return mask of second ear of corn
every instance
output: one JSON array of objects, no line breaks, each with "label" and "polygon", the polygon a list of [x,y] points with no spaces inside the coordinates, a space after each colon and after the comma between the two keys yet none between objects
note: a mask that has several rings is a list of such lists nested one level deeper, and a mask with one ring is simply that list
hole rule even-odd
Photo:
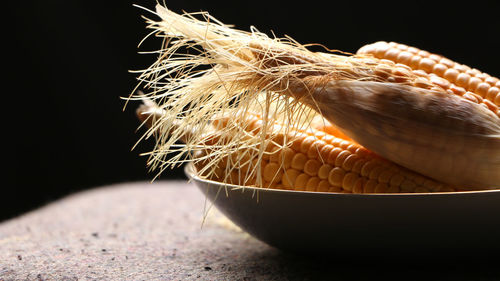
[{"label": "second ear of corn", "polygon": [[[435,192],[456,191],[454,187],[430,179],[383,159],[354,142],[325,132],[336,133],[335,126],[326,123],[319,122],[312,128],[306,131],[300,130],[292,130],[285,135],[268,133],[270,141],[261,159],[256,158],[250,149],[242,149],[222,159],[216,165],[208,159],[196,163],[196,167],[201,171],[209,161],[214,166],[214,170],[207,170],[206,174],[209,179],[230,184],[301,191],[333,192],[350,193],[390,193]],[[262,120],[259,116],[250,114],[240,121],[249,133],[255,134],[260,133],[260,127]],[[211,152],[202,150],[195,153],[195,157],[201,158]],[[225,126],[227,122],[233,122],[222,117],[215,126]],[[278,128],[281,124],[272,124]],[[260,170],[254,170],[260,166]]]}]

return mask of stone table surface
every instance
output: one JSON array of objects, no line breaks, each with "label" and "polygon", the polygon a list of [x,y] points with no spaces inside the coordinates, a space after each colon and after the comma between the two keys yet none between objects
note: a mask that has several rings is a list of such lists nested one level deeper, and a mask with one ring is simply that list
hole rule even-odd
[{"label": "stone table surface", "polygon": [[467,260],[433,260],[431,256],[427,259],[410,259],[412,257],[367,259],[359,256],[340,257],[336,256],[303,256],[286,253],[260,242],[239,229],[214,209],[206,215],[206,202],[201,192],[192,184],[181,181],[158,181],[154,183],[141,182],[125,183],[95,188],[71,195],[41,208],[0,224],[0,280],[236,280],[371,280],[375,279],[404,280],[500,280],[500,267],[493,262],[478,261],[477,256]]}]

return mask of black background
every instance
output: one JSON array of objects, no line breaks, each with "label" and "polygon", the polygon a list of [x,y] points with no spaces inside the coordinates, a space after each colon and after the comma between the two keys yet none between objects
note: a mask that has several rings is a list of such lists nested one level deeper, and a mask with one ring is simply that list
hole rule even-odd
[{"label": "black background", "polygon": [[[4,65],[3,112],[3,139],[8,141],[3,147],[9,156],[4,161],[3,173],[7,178],[0,190],[0,220],[8,219],[74,192],[105,184],[153,179],[154,174],[147,171],[146,158],[138,155],[152,148],[152,142],[144,142],[131,152],[131,149],[143,131],[135,131],[139,124],[134,115],[136,104],[132,104],[123,111],[124,101],[119,98],[128,95],[136,84],[135,75],[127,71],[142,69],[154,61],[154,56],[137,54],[138,51],[149,51],[160,47],[160,39],[151,38],[138,50],[137,45],[148,32],[141,15],[155,16],[133,6],[134,3],[154,10],[155,1],[118,1],[72,0],[68,1],[24,1],[3,10],[6,33],[2,41],[7,50],[3,54]],[[357,1],[208,1],[174,0],[166,3],[174,12],[206,10],[223,22],[247,31],[252,24],[261,31],[279,36],[288,35],[302,43],[321,43],[332,49],[354,52],[363,45],[381,40],[400,42],[434,52],[496,76],[500,75],[499,45],[500,27],[498,1],[455,1],[439,6],[438,2],[410,1],[389,2],[375,1],[364,3]],[[184,178],[181,168],[163,173],[161,179]]]}]

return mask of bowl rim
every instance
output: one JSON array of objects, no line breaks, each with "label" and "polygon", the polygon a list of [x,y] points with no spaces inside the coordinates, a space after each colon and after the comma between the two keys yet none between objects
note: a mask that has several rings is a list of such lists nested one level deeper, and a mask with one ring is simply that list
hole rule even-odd
[{"label": "bowl rim", "polygon": [[243,191],[247,190],[255,192],[278,193],[291,193],[309,195],[332,196],[366,197],[407,197],[432,196],[455,195],[463,196],[466,195],[492,193],[500,193],[500,189],[482,190],[461,191],[445,192],[436,192],[414,193],[350,193],[309,191],[284,190],[284,189],[263,188],[223,183],[199,177],[195,171],[193,163],[187,163],[184,167],[184,172],[189,177],[189,181],[194,180],[207,184],[227,188],[232,191]]}]

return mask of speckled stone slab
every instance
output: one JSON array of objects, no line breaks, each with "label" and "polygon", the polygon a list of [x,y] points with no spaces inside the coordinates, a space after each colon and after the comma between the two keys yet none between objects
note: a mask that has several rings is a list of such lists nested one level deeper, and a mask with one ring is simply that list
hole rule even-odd
[{"label": "speckled stone slab", "polygon": [[255,280],[360,280],[378,278],[401,280],[500,280],[500,269],[495,264],[448,261],[414,260],[404,257],[400,260],[365,260],[361,257],[328,257],[299,256],[279,251],[249,236],[231,223],[216,211],[211,211],[208,216],[204,216],[207,205],[202,194],[194,185],[179,181],[159,181],[152,184],[143,182],[120,184],[93,189],[72,195],[34,211],[0,224],[0,280]]}]

